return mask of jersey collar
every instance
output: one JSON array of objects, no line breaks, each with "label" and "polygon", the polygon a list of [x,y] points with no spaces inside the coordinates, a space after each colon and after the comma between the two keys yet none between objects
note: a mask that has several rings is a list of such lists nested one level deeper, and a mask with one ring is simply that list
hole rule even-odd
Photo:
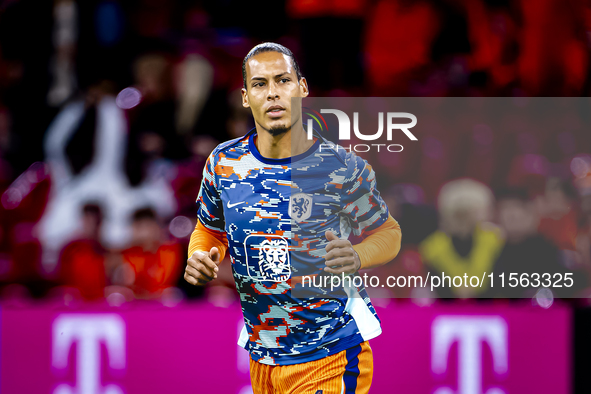
[{"label": "jersey collar", "polygon": [[253,155],[260,161],[266,164],[276,165],[280,165],[289,164],[303,159],[314,153],[317,149],[322,139],[317,138],[313,145],[305,152],[301,154],[295,156],[279,159],[267,158],[262,156],[258,150],[255,143],[254,138],[257,135],[256,128],[254,128],[247,134],[249,137],[249,148]]}]

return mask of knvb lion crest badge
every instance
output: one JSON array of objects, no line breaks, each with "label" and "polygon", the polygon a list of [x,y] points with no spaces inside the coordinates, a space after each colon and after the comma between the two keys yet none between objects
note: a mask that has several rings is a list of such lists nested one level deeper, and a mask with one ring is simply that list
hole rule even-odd
[{"label": "knvb lion crest badge", "polygon": [[264,281],[283,282],[287,280],[291,277],[291,270],[289,250],[289,243],[287,239],[283,237],[275,235],[269,235],[253,234],[246,237],[245,242],[245,249],[247,260],[248,275],[253,279],[257,281]]},{"label": "knvb lion crest badge", "polygon": [[304,193],[298,193],[290,196],[289,210],[289,214],[292,219],[298,223],[302,222],[306,220],[311,216],[312,208],[312,196]]},{"label": "knvb lion crest badge", "polygon": [[280,238],[275,238],[277,239],[265,240],[260,244],[259,255],[259,259],[260,271],[266,279],[278,282],[282,282],[288,280],[291,274],[288,246],[287,240]]}]

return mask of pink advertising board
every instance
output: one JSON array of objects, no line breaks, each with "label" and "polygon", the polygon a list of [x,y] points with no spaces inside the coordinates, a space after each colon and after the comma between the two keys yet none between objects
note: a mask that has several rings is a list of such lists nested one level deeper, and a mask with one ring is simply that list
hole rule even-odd
[{"label": "pink advertising board", "polygon": [[[211,393],[250,394],[247,352],[236,346],[236,340],[241,323],[241,313],[238,304],[224,309],[204,302],[168,308],[154,304],[140,304],[122,308],[87,307],[75,310],[42,306],[16,309],[5,307],[0,310],[1,331],[0,354],[0,394],[86,394]],[[383,324],[383,335],[371,341],[374,357],[374,382],[370,393],[449,394],[512,394],[531,393],[570,394],[571,346],[570,309],[556,304],[547,310],[523,305],[498,304],[440,305],[421,307],[410,304],[391,305],[377,308]]]}]

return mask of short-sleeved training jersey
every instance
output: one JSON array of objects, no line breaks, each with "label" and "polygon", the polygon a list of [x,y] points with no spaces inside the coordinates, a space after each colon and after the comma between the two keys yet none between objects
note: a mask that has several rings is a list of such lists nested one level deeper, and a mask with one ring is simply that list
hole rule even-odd
[{"label": "short-sleeved training jersey", "polygon": [[198,218],[206,228],[226,233],[235,281],[240,298],[245,324],[238,343],[249,351],[253,360],[269,365],[289,365],[320,359],[357,345],[380,334],[382,328],[364,288],[352,288],[361,296],[324,297],[320,294],[310,297],[298,298],[292,295],[292,278],[322,274],[325,264],[326,230],[330,230],[342,239],[347,239],[351,233],[358,235],[378,227],[387,220],[388,210],[376,189],[374,171],[364,160],[319,137],[306,153],[286,159],[269,159],[261,156],[255,145],[256,131],[252,131],[245,136],[219,145],[208,158],[198,199]]}]

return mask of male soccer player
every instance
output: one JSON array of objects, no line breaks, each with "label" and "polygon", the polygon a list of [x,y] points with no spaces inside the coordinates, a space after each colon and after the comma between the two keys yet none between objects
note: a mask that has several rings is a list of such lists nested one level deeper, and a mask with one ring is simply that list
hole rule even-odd
[{"label": "male soccer player", "polygon": [[[245,58],[243,64],[244,87],[242,91],[243,106],[251,109],[257,127],[243,137],[219,145],[208,158],[198,199],[198,223],[191,237],[185,279],[191,284],[202,285],[216,278],[219,264],[226,252],[230,253],[236,286],[240,297],[245,323],[238,343],[249,351],[252,386],[255,393],[315,394],[368,393],[372,378],[372,352],[367,341],[381,333],[380,323],[365,290],[351,287],[333,296],[318,291],[315,296],[297,297],[295,279],[307,275],[348,275],[392,260],[399,251],[401,235],[399,227],[376,190],[374,172],[363,159],[327,143],[319,135],[309,141],[302,125],[300,106],[292,106],[292,99],[308,96],[308,87],[290,50],[278,44],[264,43],[254,47]],[[364,236],[362,242],[354,246],[347,240],[351,233]]]}]

